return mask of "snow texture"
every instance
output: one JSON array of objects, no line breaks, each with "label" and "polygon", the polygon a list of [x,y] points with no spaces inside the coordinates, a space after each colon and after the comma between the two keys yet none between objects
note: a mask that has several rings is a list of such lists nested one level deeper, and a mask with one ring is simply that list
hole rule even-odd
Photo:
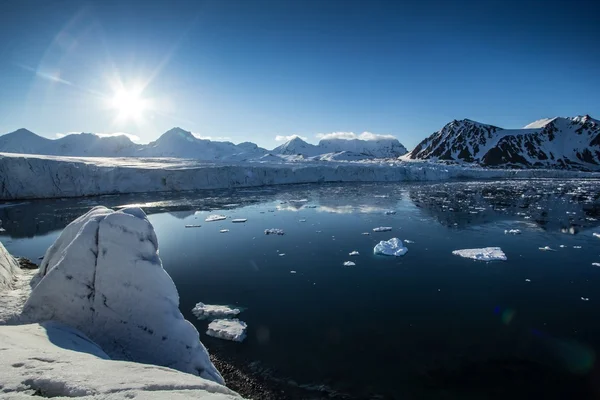
[{"label": "snow texture", "polygon": [[397,238],[393,238],[387,241],[380,241],[374,248],[374,254],[377,254],[391,256],[402,256],[406,254],[408,250],[403,244],[401,240]]},{"label": "snow texture", "polygon": [[25,305],[23,314],[35,322],[57,320],[83,332],[102,347],[111,358],[165,366],[200,376],[223,384],[223,379],[210,361],[206,350],[200,341],[198,333],[191,323],[184,319],[178,308],[179,298],[175,285],[163,268],[158,253],[158,242],[153,227],[140,208],[126,208],[116,212],[101,206],[96,207],[67,226],[59,237],[46,253],[39,269],[38,281]]},{"label": "snow texture", "polygon": [[384,232],[391,231],[392,229],[392,227],[375,227],[377,228],[373,228],[373,232]]},{"label": "snow texture", "polygon": [[13,326],[0,326],[0,364],[0,380],[2,387],[2,397],[9,399],[29,398],[35,396],[58,398],[106,399],[123,400],[135,398],[144,399],[204,399],[219,400],[240,398],[237,394],[219,384],[203,378],[158,366],[121,361],[114,361],[95,343],[83,333],[59,322],[49,321],[44,323]]},{"label": "snow texture", "polygon": [[484,248],[466,249],[452,251],[452,254],[462,257],[466,258],[470,258],[474,260],[481,261],[506,261],[507,257],[500,247],[488,247]]},{"label": "snow texture", "polygon": [[269,228],[271,229],[265,229],[264,233],[266,234],[264,235],[283,235],[285,234],[283,230],[281,229],[273,228]]},{"label": "snow texture", "polygon": [[216,221],[225,220],[226,218],[226,216],[216,214],[214,215],[210,215],[204,220],[207,222],[212,222]]},{"label": "snow texture", "polygon": [[195,305],[191,312],[200,320],[219,318],[224,318],[231,317],[235,316],[241,312],[239,308],[234,308],[224,305],[208,305],[200,302]]},{"label": "snow texture", "polygon": [[10,255],[1,242],[0,243],[0,290],[7,290],[12,288],[17,276],[20,271],[17,261]]},{"label": "snow texture", "polygon": [[206,334],[210,336],[218,338],[227,340],[240,342],[245,339],[246,335],[247,324],[244,322],[237,319],[218,319],[212,321],[209,325]]},{"label": "snow texture", "polygon": [[598,173],[558,170],[541,170],[495,169],[458,165],[445,165],[433,162],[405,161],[325,162],[287,162],[266,164],[253,162],[217,162],[210,163],[187,159],[161,158],[104,158],[62,157],[0,153],[0,200],[11,200],[33,198],[74,197],[109,194],[194,190],[260,186],[279,184],[332,182],[378,182],[433,181],[454,179],[555,178],[591,178],[600,177]]}]

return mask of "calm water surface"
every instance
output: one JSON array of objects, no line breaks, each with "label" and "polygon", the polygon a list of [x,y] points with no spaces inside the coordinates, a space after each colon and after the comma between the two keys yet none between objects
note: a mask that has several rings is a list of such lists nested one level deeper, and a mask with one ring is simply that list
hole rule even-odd
[{"label": "calm water surface", "polygon": [[[162,261],[180,291],[181,311],[201,331],[201,340],[212,351],[274,377],[303,385],[325,385],[332,393],[360,398],[528,398],[543,395],[547,398],[592,398],[600,392],[597,358],[600,345],[600,268],[591,265],[600,261],[600,240],[591,234],[600,231],[600,181],[560,181],[542,180],[427,184],[384,184],[306,185],[218,191],[96,197],[76,200],[53,200],[0,205],[0,218],[6,231],[0,233],[0,239],[12,253],[37,260],[70,221],[98,203],[111,207],[138,204],[148,213],[157,233]],[[239,318],[248,323],[248,338],[242,343],[227,342],[205,336],[207,321],[197,321],[190,310],[199,301],[214,304],[229,304],[245,308]],[[477,262],[451,255],[453,249],[500,246],[509,258],[506,262]],[[394,237],[407,240],[408,254],[399,258],[372,255],[375,243]],[[212,213],[227,215],[228,220],[205,223],[204,219]],[[266,228],[283,228],[285,236],[263,235]],[[373,227],[392,226],[392,232],[373,233]],[[504,234],[506,229],[521,229],[521,235]],[[248,218],[245,224],[233,224],[232,218]],[[357,266],[345,267],[343,261],[354,261]],[[189,224],[201,224],[200,228],[184,228]],[[545,245],[557,251],[539,251]],[[347,255],[356,249],[358,258]]]}]

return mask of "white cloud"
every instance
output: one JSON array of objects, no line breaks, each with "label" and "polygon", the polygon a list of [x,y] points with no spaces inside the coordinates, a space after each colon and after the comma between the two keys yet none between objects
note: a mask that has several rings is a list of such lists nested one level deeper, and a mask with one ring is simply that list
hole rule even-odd
[{"label": "white cloud", "polygon": [[223,137],[217,136],[219,137],[208,136],[200,135],[202,134],[192,132],[192,135],[197,138],[202,140],[219,141],[231,141],[231,138],[229,137]]},{"label": "white cloud", "polygon": [[376,134],[369,132],[364,132],[360,134],[356,134],[353,132],[334,132],[325,134],[320,133],[316,135],[317,138],[322,139],[343,139],[347,140],[358,139],[368,141],[386,139],[397,139],[392,135]]},{"label": "white cloud", "polygon": [[[141,141],[140,137],[136,135],[123,132],[116,132],[114,133],[92,133],[95,135],[101,137],[107,137],[124,136],[128,137],[131,141],[138,143]],[[58,139],[62,138],[68,135],[75,134],[80,134],[83,132],[68,132],[66,133],[56,133],[55,136]]]},{"label": "white cloud", "polygon": [[305,137],[297,135],[293,134],[295,135],[283,136],[285,135],[278,135],[275,137],[275,141],[280,142],[286,142],[295,138],[299,138],[304,141],[305,141],[309,140]]}]

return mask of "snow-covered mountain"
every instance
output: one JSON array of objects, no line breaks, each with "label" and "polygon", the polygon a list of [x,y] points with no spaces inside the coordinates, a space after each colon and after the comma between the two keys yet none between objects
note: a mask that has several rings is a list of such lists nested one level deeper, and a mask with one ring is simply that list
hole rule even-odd
[{"label": "snow-covered mountain", "polygon": [[505,129],[465,119],[460,121],[454,120],[417,145],[405,158],[456,161],[475,163],[483,166],[562,168],[573,169],[600,170],[600,122],[586,115],[566,118],[560,117],[535,121],[521,129]]},{"label": "snow-covered mountain", "polygon": [[351,159],[382,158],[396,158],[403,155],[407,152],[406,148],[395,138],[381,138],[373,140],[349,139],[333,138],[335,139],[322,139],[317,146],[306,142],[299,137],[295,137],[274,149],[271,153],[282,155],[300,155],[306,158],[320,156],[323,160],[330,159]]}]

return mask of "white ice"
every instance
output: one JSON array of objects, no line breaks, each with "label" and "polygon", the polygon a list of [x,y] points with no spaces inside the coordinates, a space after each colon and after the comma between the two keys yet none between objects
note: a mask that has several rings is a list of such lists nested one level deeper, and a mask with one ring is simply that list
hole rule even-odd
[{"label": "white ice", "polygon": [[593,265],[592,266],[600,267],[600,263],[595,262],[591,264]]},{"label": "white ice", "polygon": [[284,231],[281,229],[273,228],[269,228],[271,229],[265,229],[265,235],[284,235]]},{"label": "white ice", "polygon": [[218,232],[222,233],[226,233],[229,232],[229,229],[222,229]]},{"label": "white ice", "polygon": [[201,225],[185,225],[185,228],[196,228],[201,227]]},{"label": "white ice", "polygon": [[355,266],[356,264],[354,262],[350,261],[347,261],[342,264],[345,266]]},{"label": "white ice", "polygon": [[247,219],[243,218],[238,218],[236,219],[232,219],[231,223],[243,223],[247,221]]},{"label": "white ice", "polygon": [[237,315],[241,312],[240,309],[224,305],[210,305],[199,302],[195,306],[192,310],[192,312],[199,320],[221,318],[225,318],[232,317]]},{"label": "white ice", "polygon": [[204,220],[207,222],[212,222],[216,221],[225,220],[226,218],[226,216],[215,214],[211,215],[210,215]]},{"label": "white ice", "polygon": [[98,344],[111,358],[164,366],[200,376],[223,384],[223,379],[210,360],[207,351],[199,340],[199,334],[192,324],[185,319],[179,310],[179,296],[173,281],[163,268],[158,253],[158,241],[152,225],[140,208],[126,208],[116,212],[104,207],[96,207],[68,225],[47,252],[39,268],[38,281],[24,307],[23,316],[34,322],[49,320],[59,321],[83,332]]},{"label": "white ice", "polygon": [[593,236],[594,236],[598,238],[600,238],[600,233],[595,233],[594,231]]},{"label": "white ice", "polygon": [[209,324],[208,329],[206,333],[207,335],[227,340],[235,341],[240,342],[245,339],[246,335],[247,324],[244,322],[237,319],[217,319],[219,320],[214,320]]},{"label": "white ice", "polygon": [[480,261],[506,261],[507,257],[500,247],[488,247],[484,248],[466,249],[452,251],[452,254],[466,258],[469,258]]},{"label": "white ice", "polygon": [[549,247],[549,246],[545,246],[543,247],[539,247],[539,250],[544,251],[556,251],[556,250]]},{"label": "white ice", "polygon": [[349,256],[359,256],[359,252],[357,251],[353,251],[349,253]]},{"label": "white ice", "polygon": [[387,241],[380,241],[374,248],[374,254],[378,254],[392,256],[401,256],[405,255],[408,250],[403,244],[401,240],[397,238],[393,238]]},{"label": "white ice", "polygon": [[375,232],[384,232],[391,231],[392,229],[392,227],[385,227],[381,226],[383,227],[377,227],[372,229],[374,233]]},{"label": "white ice", "polygon": [[512,229],[508,230],[505,230],[504,233],[507,234],[511,234],[515,235],[517,234],[521,234],[521,231],[518,229]]}]

